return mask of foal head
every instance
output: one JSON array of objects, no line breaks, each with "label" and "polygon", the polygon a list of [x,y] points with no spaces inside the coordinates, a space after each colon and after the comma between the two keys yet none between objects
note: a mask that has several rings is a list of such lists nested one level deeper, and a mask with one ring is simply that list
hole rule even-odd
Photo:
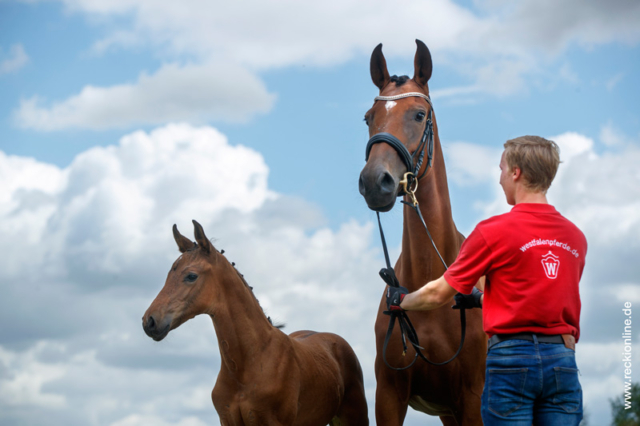
[{"label": "foal head", "polygon": [[[426,123],[430,107],[429,103],[421,97],[406,97],[395,101],[376,100],[373,106],[365,115],[365,121],[369,129],[369,136],[384,132],[396,136],[411,154],[419,147]],[[393,147],[385,143],[379,143],[372,146],[367,163],[361,173],[359,181],[359,191],[364,197],[370,209],[383,212],[391,210],[398,196],[403,194],[399,183],[407,171],[407,167]],[[381,44],[376,47],[371,56],[370,69],[372,81],[380,90],[380,96],[392,96],[410,92],[416,92],[428,95],[429,91],[427,84],[432,72],[431,56],[426,44],[416,39],[417,49],[414,61],[414,75],[411,79],[406,76],[389,76]]]},{"label": "foal head", "polygon": [[165,284],[142,318],[144,331],[150,337],[157,341],[162,340],[170,331],[198,314],[211,313],[217,299],[218,283],[226,282],[236,272],[231,268],[221,267],[227,263],[206,237],[202,227],[199,223],[193,220],[196,243],[181,235],[178,231],[176,225],[173,226],[173,234],[179,250],[182,254],[174,263],[168,274]]}]

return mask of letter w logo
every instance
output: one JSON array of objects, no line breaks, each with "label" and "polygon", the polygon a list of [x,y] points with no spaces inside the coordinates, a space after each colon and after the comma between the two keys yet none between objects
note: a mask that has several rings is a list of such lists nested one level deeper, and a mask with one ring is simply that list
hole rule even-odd
[{"label": "letter w logo", "polygon": [[556,279],[558,275],[558,272],[560,264],[559,257],[555,255],[550,251],[542,257],[542,263],[544,271],[547,277],[551,279]]}]

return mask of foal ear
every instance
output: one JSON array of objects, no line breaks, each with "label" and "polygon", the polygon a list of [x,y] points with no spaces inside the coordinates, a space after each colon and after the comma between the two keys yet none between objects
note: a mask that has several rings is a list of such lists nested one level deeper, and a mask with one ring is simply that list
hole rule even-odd
[{"label": "foal ear", "polygon": [[210,241],[206,236],[202,227],[197,221],[193,220],[194,228],[194,234],[197,242],[201,249],[207,253],[211,253],[213,246]]},{"label": "foal ear", "polygon": [[375,85],[381,90],[389,83],[390,79],[387,67],[386,61],[382,52],[382,42],[373,50],[370,62],[370,71],[372,80]]},{"label": "foal ear", "polygon": [[416,39],[417,49],[414,61],[414,75],[413,80],[420,85],[426,87],[429,80],[432,74],[432,60],[430,52],[426,45],[420,40]]},{"label": "foal ear", "polygon": [[174,238],[178,246],[181,253],[183,253],[194,247],[195,244],[190,240],[179,233],[176,223],[173,226],[173,232]]}]

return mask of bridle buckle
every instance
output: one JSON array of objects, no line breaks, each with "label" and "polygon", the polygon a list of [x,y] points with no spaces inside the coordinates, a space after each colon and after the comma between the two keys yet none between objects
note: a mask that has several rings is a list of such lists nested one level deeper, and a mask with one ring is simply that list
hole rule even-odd
[{"label": "bridle buckle", "polygon": [[418,206],[418,202],[415,193],[418,187],[418,179],[415,179],[414,173],[410,172],[405,172],[403,179],[399,183],[402,187],[404,192],[409,196],[410,200],[414,206]]}]

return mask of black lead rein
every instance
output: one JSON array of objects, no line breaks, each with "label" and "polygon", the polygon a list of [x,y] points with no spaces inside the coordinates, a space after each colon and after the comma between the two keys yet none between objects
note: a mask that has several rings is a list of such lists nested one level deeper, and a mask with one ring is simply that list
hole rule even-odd
[{"label": "black lead rein", "polygon": [[[434,141],[434,137],[432,115],[433,107],[428,96],[421,93],[412,92],[394,96],[379,96],[374,99],[388,101],[413,96],[424,98],[429,104],[430,108],[425,128],[420,144],[414,153],[410,154],[402,142],[394,136],[388,133],[380,133],[371,137],[366,148],[366,161],[372,147],[375,143],[386,143],[395,149],[406,166],[408,171],[404,179],[405,191],[412,199],[412,204],[402,200],[402,203],[413,208],[417,213],[438,256],[446,269],[449,268],[439,252],[424,220],[414,193],[417,188],[417,183],[426,173],[432,164]],[[464,343],[466,332],[466,315],[465,308],[460,308],[461,340],[458,350],[449,360],[438,363],[429,360],[421,351],[425,348],[420,347],[417,333],[405,311],[385,311],[384,314],[389,315],[390,320],[383,347],[383,360],[389,368],[398,371],[405,370],[413,366],[419,357],[430,364],[437,366],[444,365],[454,360],[460,353]],[[408,366],[396,368],[389,364],[386,357],[387,347],[397,319],[399,325],[403,347],[403,357],[407,352],[407,339],[416,352],[414,358]],[[379,273],[386,284],[392,287],[399,287],[400,285],[394,270],[391,266],[385,238],[380,219],[379,212],[376,212],[386,265]],[[427,163],[423,173],[417,177],[423,161],[425,150],[427,151]],[[418,159],[414,169],[413,162],[417,153]]]}]

